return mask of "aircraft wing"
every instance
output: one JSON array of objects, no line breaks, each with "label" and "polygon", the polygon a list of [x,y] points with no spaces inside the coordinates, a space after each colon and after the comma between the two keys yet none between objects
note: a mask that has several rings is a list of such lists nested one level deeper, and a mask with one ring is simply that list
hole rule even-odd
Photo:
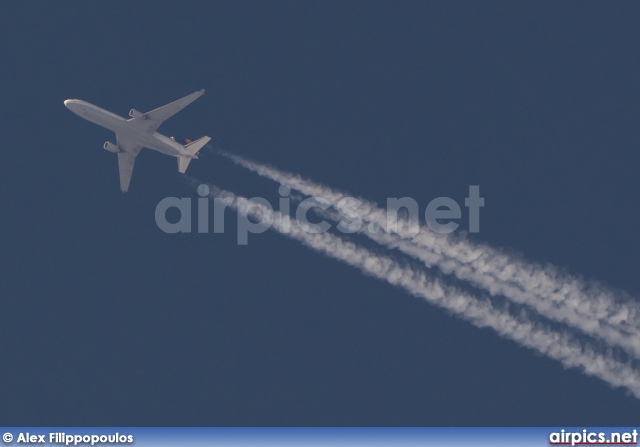
[{"label": "aircraft wing", "polygon": [[131,142],[116,135],[118,148],[119,148],[123,151],[118,153],[118,159],[120,182],[122,192],[127,192],[128,190],[135,162],[135,159],[142,148],[141,146]]},{"label": "aircraft wing", "polygon": [[142,129],[150,133],[155,132],[160,125],[166,120],[190,104],[205,93],[203,89],[158,108],[144,114],[144,118],[134,118],[127,120],[134,123]]}]

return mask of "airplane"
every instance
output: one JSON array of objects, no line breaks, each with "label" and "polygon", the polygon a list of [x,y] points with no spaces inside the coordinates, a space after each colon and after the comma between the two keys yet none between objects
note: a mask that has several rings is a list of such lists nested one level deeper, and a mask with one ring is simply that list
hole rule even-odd
[{"label": "airplane", "polygon": [[63,102],[65,106],[80,117],[113,131],[116,135],[116,144],[109,141],[104,143],[103,148],[110,152],[117,153],[120,179],[120,186],[123,193],[128,191],[136,156],[138,155],[142,148],[146,147],[171,156],[177,157],[179,173],[185,173],[190,161],[198,158],[198,151],[212,139],[206,136],[194,141],[187,139],[184,146],[171,137],[167,137],[155,131],[163,122],[204,94],[204,89],[146,113],[142,113],[135,109],[131,109],[129,113],[130,118],[126,119],[108,111],[82,100],[74,99],[68,99]]}]

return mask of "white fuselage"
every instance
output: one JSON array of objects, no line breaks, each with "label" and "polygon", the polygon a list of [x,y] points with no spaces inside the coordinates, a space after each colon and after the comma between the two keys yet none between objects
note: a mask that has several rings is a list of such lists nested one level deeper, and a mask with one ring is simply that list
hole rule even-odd
[{"label": "white fuselage", "polygon": [[65,106],[79,116],[100,126],[115,132],[118,137],[125,139],[141,146],[153,149],[164,154],[176,157],[181,156],[193,157],[186,152],[183,146],[177,142],[157,132],[149,133],[133,124],[128,120],[85,101],[74,99],[64,101]]}]

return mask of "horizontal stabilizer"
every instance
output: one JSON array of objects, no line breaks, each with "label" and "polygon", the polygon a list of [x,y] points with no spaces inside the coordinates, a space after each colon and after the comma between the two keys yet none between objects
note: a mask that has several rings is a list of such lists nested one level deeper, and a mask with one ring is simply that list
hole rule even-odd
[{"label": "horizontal stabilizer", "polygon": [[184,174],[192,158],[197,158],[197,154],[200,149],[209,142],[211,138],[207,136],[205,136],[184,146],[184,149],[194,157],[178,156],[178,168],[179,172]]}]

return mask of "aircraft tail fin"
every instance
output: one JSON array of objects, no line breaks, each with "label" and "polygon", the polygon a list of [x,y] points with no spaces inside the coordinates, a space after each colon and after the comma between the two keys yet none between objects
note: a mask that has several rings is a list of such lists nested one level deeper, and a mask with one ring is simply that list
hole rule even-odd
[{"label": "aircraft tail fin", "polygon": [[209,142],[211,138],[206,136],[189,143],[183,147],[192,157],[182,156],[178,156],[178,171],[184,174],[192,158],[197,158],[197,154],[200,149]]}]

